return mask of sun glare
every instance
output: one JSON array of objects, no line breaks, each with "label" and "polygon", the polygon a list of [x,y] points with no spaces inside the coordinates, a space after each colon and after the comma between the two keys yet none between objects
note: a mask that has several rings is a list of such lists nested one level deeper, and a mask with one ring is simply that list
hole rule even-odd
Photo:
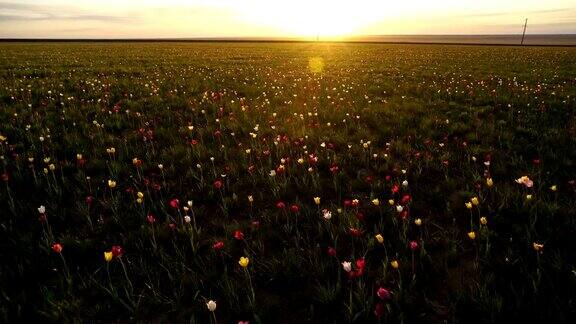
[{"label": "sun glare", "polygon": [[272,4],[263,3],[255,8],[251,6],[251,10],[243,12],[244,19],[260,25],[264,28],[272,28],[276,31],[284,35],[304,37],[337,37],[350,35],[355,33],[361,28],[382,18],[385,14],[378,12],[369,10],[370,7],[362,6],[355,2],[355,3],[341,1],[313,1],[295,0],[285,4],[280,4],[276,3]]}]

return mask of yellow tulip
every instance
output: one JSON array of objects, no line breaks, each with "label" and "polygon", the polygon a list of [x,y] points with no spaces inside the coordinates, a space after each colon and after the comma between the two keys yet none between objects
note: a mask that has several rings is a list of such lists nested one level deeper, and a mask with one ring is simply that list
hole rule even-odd
[{"label": "yellow tulip", "polygon": [[108,252],[104,252],[104,258],[106,262],[110,262],[111,261],[113,257],[113,253],[110,251],[106,251]]},{"label": "yellow tulip", "polygon": [[314,202],[316,205],[320,205],[320,202],[321,198],[319,197],[314,197]]},{"label": "yellow tulip", "polygon": [[537,252],[541,251],[543,249],[544,245],[542,244],[541,244],[534,242],[533,245],[534,250]]},{"label": "yellow tulip", "polygon": [[144,195],[142,192],[137,192],[137,197],[141,199],[145,196]]},{"label": "yellow tulip", "polygon": [[384,241],[384,239],[382,235],[381,234],[377,234],[376,236],[375,234],[375,238],[378,242],[378,243],[382,244]]},{"label": "yellow tulip", "polygon": [[418,226],[421,226],[422,224],[422,220],[420,218],[416,218],[418,219],[415,219],[414,224]]},{"label": "yellow tulip", "polygon": [[249,262],[249,258],[247,257],[241,257],[239,261],[240,262],[238,262],[241,267],[246,268],[248,266]]},{"label": "yellow tulip", "polygon": [[486,180],[486,184],[488,187],[492,187],[493,185],[493,179],[491,178],[487,178]]},{"label": "yellow tulip", "polygon": [[392,262],[391,260],[391,265],[394,269],[398,269],[399,266],[399,262],[397,260],[393,260]]},{"label": "yellow tulip", "polygon": [[532,195],[531,194],[527,194],[526,196],[526,200],[528,201],[532,200]]},{"label": "yellow tulip", "polygon": [[471,203],[476,206],[479,205],[479,201],[477,197],[473,197],[472,199],[471,197]]},{"label": "yellow tulip", "polygon": [[472,209],[473,205],[472,202],[466,202],[465,205],[467,209]]},{"label": "yellow tulip", "polygon": [[482,225],[486,225],[487,223],[487,219],[486,217],[482,217],[480,218],[480,222]]},{"label": "yellow tulip", "polygon": [[556,185],[552,185],[550,188],[550,190],[554,192],[557,191],[557,186]]},{"label": "yellow tulip", "polygon": [[392,199],[389,199],[388,201],[389,205],[393,206],[395,203],[396,202]]},{"label": "yellow tulip", "polygon": [[472,240],[475,240],[476,236],[476,235],[474,231],[470,231],[472,232],[467,233],[468,237]]},{"label": "yellow tulip", "polygon": [[108,186],[111,188],[115,188],[116,186],[116,181],[110,180],[108,180]]},{"label": "yellow tulip", "polygon": [[374,206],[379,206],[380,204],[379,199],[374,199],[373,198],[372,203]]}]

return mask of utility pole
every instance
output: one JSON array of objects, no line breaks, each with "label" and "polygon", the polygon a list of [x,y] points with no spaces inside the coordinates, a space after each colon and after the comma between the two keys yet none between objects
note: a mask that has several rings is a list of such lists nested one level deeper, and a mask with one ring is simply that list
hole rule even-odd
[{"label": "utility pole", "polygon": [[526,17],[525,22],[525,24],[524,25],[522,37],[521,44],[522,46],[524,43],[525,35],[527,26],[527,22],[528,20]]}]

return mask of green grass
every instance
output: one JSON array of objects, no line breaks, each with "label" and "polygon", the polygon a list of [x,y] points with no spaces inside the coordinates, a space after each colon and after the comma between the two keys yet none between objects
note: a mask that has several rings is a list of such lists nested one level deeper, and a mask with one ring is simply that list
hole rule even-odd
[{"label": "green grass", "polygon": [[[2,185],[0,189],[0,322],[120,321],[217,323],[278,323],[299,322],[322,323],[488,323],[510,321],[569,323],[576,319],[576,165],[576,48],[285,43],[1,43],[0,48],[0,142]],[[103,255],[115,246],[123,248],[107,262]],[[526,175],[534,182],[530,189],[515,180]],[[382,287],[390,291],[390,298],[381,299],[376,292]],[[205,305],[210,299],[218,304],[213,315]],[[251,260],[245,269],[237,263],[243,255]],[[353,262],[350,276],[341,265],[344,261]],[[475,196],[480,204],[465,207]],[[60,254],[52,248],[58,242],[63,247]],[[324,208],[332,212],[329,220],[324,219]],[[37,209],[45,205],[45,218]],[[239,229],[244,238],[234,238]]]}]

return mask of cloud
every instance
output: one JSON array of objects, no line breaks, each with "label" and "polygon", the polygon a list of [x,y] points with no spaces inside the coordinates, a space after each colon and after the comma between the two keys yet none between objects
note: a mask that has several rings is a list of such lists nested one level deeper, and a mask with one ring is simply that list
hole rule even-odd
[{"label": "cloud", "polygon": [[529,16],[532,15],[555,14],[567,12],[572,12],[576,11],[576,8],[560,8],[556,9],[535,10],[527,11],[515,11],[503,12],[481,13],[475,13],[463,15],[459,17],[467,18],[471,18],[476,17],[480,18],[489,17],[497,17],[511,15],[525,15]]},{"label": "cloud", "polygon": [[61,6],[42,6],[30,4],[26,4],[7,2],[0,2],[0,22],[19,21],[44,21],[48,20],[52,21],[56,20],[73,21],[90,21],[114,23],[120,23],[133,22],[135,18],[131,17],[114,15],[103,15],[95,14],[73,8]]}]

